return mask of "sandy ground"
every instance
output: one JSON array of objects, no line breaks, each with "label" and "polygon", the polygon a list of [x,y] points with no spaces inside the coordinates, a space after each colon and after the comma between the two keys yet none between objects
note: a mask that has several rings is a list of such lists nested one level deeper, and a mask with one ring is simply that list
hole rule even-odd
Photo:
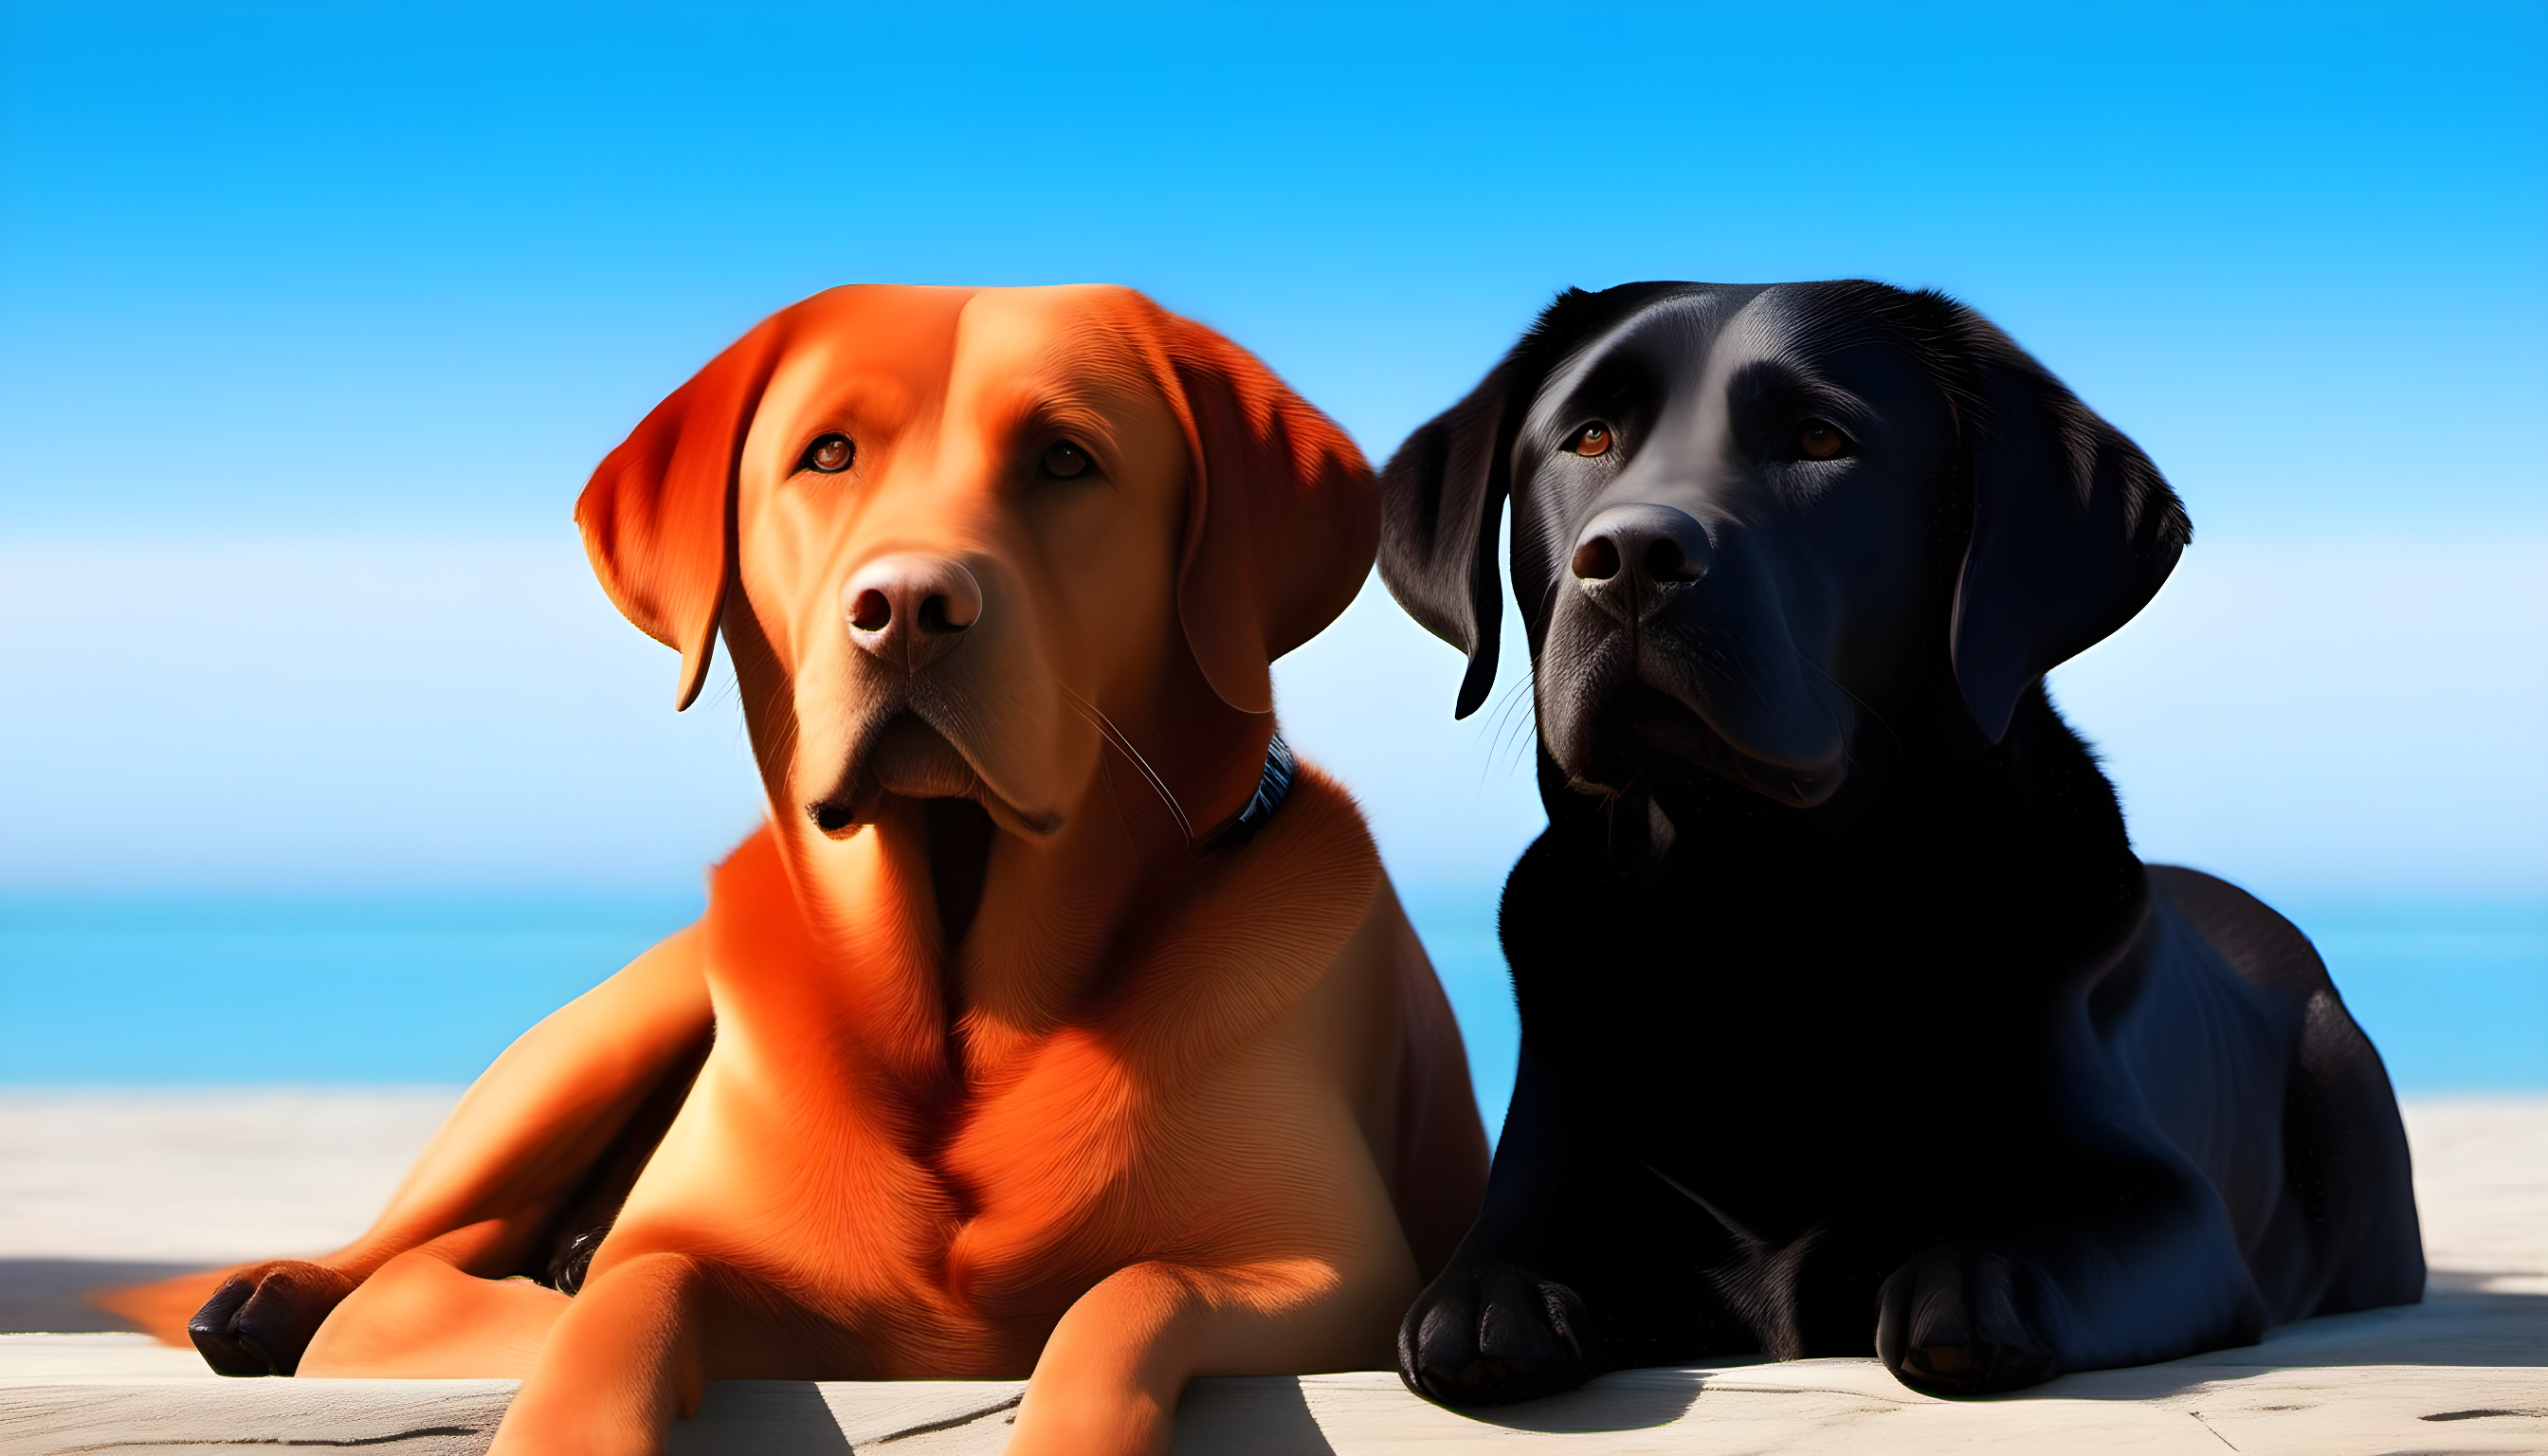
[{"label": "sandy ground", "polygon": [[2436,1271],[2477,1275],[2482,1288],[2548,1296],[2548,1096],[2534,1095],[2479,1099],[2410,1100],[2403,1107],[2415,1164],[2415,1184],[2428,1263]]},{"label": "sandy ground", "polygon": [[[2276,1332],[2262,1345],[2138,1370],[2075,1375],[2009,1401],[1941,1403],[1910,1393],[1866,1359],[1620,1373],[1576,1394],[1475,1419],[1416,1402],[1388,1373],[1199,1383],[1180,1409],[1178,1452],[1335,1453],[2055,1450],[2235,1452],[2548,1452],[2548,1094],[2411,1101],[2406,1108],[2433,1284],[2424,1306],[2311,1321]],[[131,1446],[172,1451],[251,1444],[377,1445],[396,1452],[482,1453],[512,1389],[509,1383],[220,1381],[191,1354],[127,1334],[77,1298],[82,1289],[245,1257],[324,1250],[361,1229],[457,1096],[454,1090],[0,1092],[0,1329],[96,1332],[0,1335],[0,1449],[14,1456]],[[676,1427],[673,1451],[841,1452],[890,1440],[894,1456],[1000,1450],[1018,1388],[1000,1383],[822,1384],[736,1382],[719,1386],[698,1420]]]},{"label": "sandy ground", "polygon": [[249,1257],[322,1250],[347,1241],[369,1223],[460,1095],[458,1088],[0,1092],[0,1259],[117,1259],[219,1264]]}]

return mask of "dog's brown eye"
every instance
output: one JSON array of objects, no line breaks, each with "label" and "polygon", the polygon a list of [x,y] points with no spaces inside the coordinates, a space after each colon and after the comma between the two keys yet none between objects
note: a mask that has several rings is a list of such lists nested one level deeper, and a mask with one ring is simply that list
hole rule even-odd
[{"label": "dog's brown eye", "polygon": [[1835,427],[1821,419],[1808,419],[1800,426],[1797,445],[1800,454],[1809,459],[1824,460],[1836,458],[1846,453],[1849,445],[1847,438]]},{"label": "dog's brown eye", "polygon": [[807,449],[799,463],[799,469],[808,469],[823,473],[838,473],[847,469],[855,458],[855,443],[848,436],[838,433],[830,433],[817,438]]},{"label": "dog's brown eye", "polygon": [[1070,479],[1083,474],[1089,467],[1089,457],[1085,451],[1073,443],[1065,440],[1057,442],[1048,447],[1043,458],[1043,468],[1046,474],[1059,479]]},{"label": "dog's brown eye", "polygon": [[1598,457],[1607,453],[1613,444],[1613,435],[1607,426],[1596,422],[1583,426],[1569,447],[1571,452],[1587,458]]}]

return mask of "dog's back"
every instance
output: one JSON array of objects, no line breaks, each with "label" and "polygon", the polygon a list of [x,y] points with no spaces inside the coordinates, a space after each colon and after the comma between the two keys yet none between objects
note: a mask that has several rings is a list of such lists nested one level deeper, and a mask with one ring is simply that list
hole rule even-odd
[{"label": "dog's back", "polygon": [[2290,921],[2232,884],[2187,867],[2150,865],[2150,917],[2137,958],[2091,995],[2091,1009],[2108,1041],[2132,1069],[2151,1115],[2221,1192],[2272,1322],[2417,1301],[2425,1274],[2404,1127],[2380,1056],[2352,1019],[2312,944]]}]

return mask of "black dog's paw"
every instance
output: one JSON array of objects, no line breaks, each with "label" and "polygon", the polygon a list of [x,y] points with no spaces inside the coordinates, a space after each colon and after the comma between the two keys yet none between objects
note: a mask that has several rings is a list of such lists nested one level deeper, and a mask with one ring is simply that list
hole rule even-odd
[{"label": "black dog's paw", "polygon": [[1597,1372],[1588,1357],[1590,1320],[1583,1302],[1573,1290],[1508,1264],[1493,1263],[1449,1271],[1420,1297],[1403,1320],[1399,1337],[1400,1374],[1410,1391],[1445,1406],[1495,1406],[1526,1401],[1574,1389]]},{"label": "black dog's paw", "polygon": [[354,1288],[353,1280],[324,1266],[294,1260],[278,1260],[243,1270],[225,1281],[188,1322],[188,1334],[209,1365],[218,1373],[230,1376],[293,1375],[318,1325]]},{"label": "black dog's paw", "polygon": [[1906,1385],[1938,1395],[1971,1396],[2010,1391],[2039,1384],[2059,1373],[2059,1361],[2044,1327],[2040,1281],[2022,1258],[1984,1241],[1961,1241],[1933,1248],[1896,1270],[1879,1290],[1876,1343],[1879,1359]]}]

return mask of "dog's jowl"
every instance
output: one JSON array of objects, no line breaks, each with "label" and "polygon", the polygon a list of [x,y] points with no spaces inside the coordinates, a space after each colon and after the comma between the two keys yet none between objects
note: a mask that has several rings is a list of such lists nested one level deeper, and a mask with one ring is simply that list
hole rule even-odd
[{"label": "dog's jowl", "polygon": [[1351,801],[1275,734],[1268,666],[1340,612],[1367,577],[1379,523],[1373,478],[1349,439],[1241,349],[1123,289],[851,289],[822,294],[767,319],[655,409],[594,475],[577,511],[595,573],[626,616],[682,655],[677,700],[693,698],[718,641],[731,652],[769,821],[713,873],[706,915],[527,1034],[474,1086],[370,1232],[342,1251],[145,1290],[227,1373],[524,1377],[495,1443],[500,1453],[656,1452],[712,1379],[1028,1378],[1010,1451],[1156,1454],[1188,1376],[1300,1373],[1384,1363],[1400,1312],[1446,1260],[1477,1204],[1487,1159],[1455,1023]]},{"label": "dog's jowl", "polygon": [[1519,1077],[1482,1215],[1401,1325],[1401,1371],[1413,1389],[1447,1403],[1498,1404],[1556,1392],[1606,1369],[1730,1354],[1877,1355],[1907,1383],[1943,1393],[1981,1393],[2250,1341],[2269,1323],[2417,1299],[2424,1279],[2405,1140],[2386,1074],[2303,936],[2262,904],[2211,876],[2137,860],[2111,787],[2045,695],[2043,674],[2126,623],[2157,591],[2191,537],[2182,505],[2147,458],[1989,323],[1946,298],[1852,281],[1749,288],[1657,282],[1563,296],[1470,396],[1412,435],[1384,472],[1383,575],[1410,613],[1471,656],[1458,711],[1480,705],[1499,654],[1498,523],[1511,505],[1511,582],[1529,637],[1547,829],[1510,874],[1501,921],[1523,1023]]}]

